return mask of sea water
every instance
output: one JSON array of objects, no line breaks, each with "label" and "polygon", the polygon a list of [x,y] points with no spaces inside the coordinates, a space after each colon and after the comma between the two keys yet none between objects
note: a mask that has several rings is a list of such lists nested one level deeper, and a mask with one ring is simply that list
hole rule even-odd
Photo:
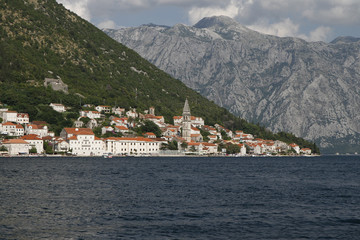
[{"label": "sea water", "polygon": [[0,158],[0,239],[360,239],[360,156],[322,156],[321,157],[213,158],[153,157],[111,158]]}]

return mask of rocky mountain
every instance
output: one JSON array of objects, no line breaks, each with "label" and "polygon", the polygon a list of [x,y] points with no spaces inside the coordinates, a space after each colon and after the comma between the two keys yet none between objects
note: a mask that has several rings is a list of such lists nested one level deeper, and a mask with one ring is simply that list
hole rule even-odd
[{"label": "rocky mountain", "polygon": [[262,34],[247,28],[228,17],[211,17],[203,19],[193,26],[178,24],[172,27],[149,25],[115,30],[103,29],[109,36],[138,52],[142,56],[157,66],[216,103],[228,109],[233,113],[253,122],[260,122],[274,131],[288,131],[319,143],[323,151],[327,153],[360,151],[360,84],[360,39],[348,37],[338,38],[331,43],[319,42],[307,42],[301,39],[288,37],[283,38]]}]

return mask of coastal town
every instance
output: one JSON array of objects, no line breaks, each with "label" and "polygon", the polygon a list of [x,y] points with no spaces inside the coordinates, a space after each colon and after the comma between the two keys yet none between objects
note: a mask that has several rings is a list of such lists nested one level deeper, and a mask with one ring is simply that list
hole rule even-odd
[{"label": "coastal town", "polygon": [[[79,116],[72,126],[63,128],[58,137],[50,130],[47,123],[43,121],[30,121],[29,114],[12,111],[4,106],[0,108],[0,156],[38,156],[49,155],[60,156],[64,155],[73,156],[102,156],[106,157],[119,156],[183,156],[187,155],[210,156],[249,156],[312,155],[311,148],[301,148],[295,143],[287,143],[277,140],[271,140],[261,139],[240,130],[232,131],[218,124],[212,126],[206,125],[202,117],[192,116],[187,98],[184,104],[182,116],[173,116],[173,123],[166,123],[163,116],[156,116],[154,106],[140,113],[134,107],[128,110],[124,108],[101,105],[95,106],[87,104],[79,112]],[[58,103],[51,103],[49,107],[60,113],[67,112],[67,107]],[[140,133],[134,130],[145,126],[155,130]],[[101,130],[99,134],[94,134],[94,129]]]}]

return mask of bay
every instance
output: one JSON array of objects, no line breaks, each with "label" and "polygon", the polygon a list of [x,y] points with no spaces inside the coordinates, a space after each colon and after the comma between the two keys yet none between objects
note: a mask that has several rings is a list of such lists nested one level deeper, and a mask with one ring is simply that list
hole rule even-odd
[{"label": "bay", "polygon": [[360,235],[360,156],[322,156],[320,157],[243,157],[239,158],[175,157],[141,157],[104,159],[100,158],[0,158],[0,239],[358,239]]}]

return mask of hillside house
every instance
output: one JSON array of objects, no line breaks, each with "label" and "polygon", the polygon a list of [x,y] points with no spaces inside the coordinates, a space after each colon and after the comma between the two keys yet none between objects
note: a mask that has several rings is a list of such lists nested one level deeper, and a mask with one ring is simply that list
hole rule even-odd
[{"label": "hillside house", "polygon": [[20,124],[25,124],[29,123],[29,117],[28,113],[17,113],[17,118],[16,122]]},{"label": "hillside house", "polygon": [[101,128],[101,134],[103,135],[107,133],[108,132],[113,132],[114,130],[114,128],[110,126],[105,126]]},{"label": "hillside house", "polygon": [[3,112],[3,122],[15,122],[13,123],[17,122],[17,114],[19,114],[15,111],[5,111],[7,112]]},{"label": "hillside house", "polygon": [[13,136],[23,136],[24,134],[24,127],[23,129],[22,125],[13,123],[11,122],[7,122],[0,124],[0,133],[4,135]]},{"label": "hillside house", "polygon": [[66,112],[66,107],[62,104],[54,103],[50,103],[50,105],[48,105],[54,109],[52,110],[54,110],[60,113],[65,112]]},{"label": "hillside house", "polygon": [[102,105],[98,105],[100,106],[96,106],[95,108],[98,112],[102,113],[102,112],[107,114],[111,113],[111,108],[110,106]]},{"label": "hillside house", "polygon": [[91,119],[94,119],[101,118],[101,113],[97,111],[93,111],[83,110],[79,112],[81,118],[82,117],[87,117]]},{"label": "hillside house", "polygon": [[129,132],[129,129],[125,126],[115,126],[114,129],[116,133],[122,133],[123,135]]},{"label": "hillside house", "polygon": [[48,128],[46,125],[41,125],[33,124],[34,123],[25,125],[25,134],[28,135],[33,134],[37,135],[42,138],[48,135],[49,135]]},{"label": "hillside house", "polygon": [[117,107],[113,107],[112,109],[112,113],[118,115],[119,116],[123,116],[125,113],[125,109],[123,108]]}]

